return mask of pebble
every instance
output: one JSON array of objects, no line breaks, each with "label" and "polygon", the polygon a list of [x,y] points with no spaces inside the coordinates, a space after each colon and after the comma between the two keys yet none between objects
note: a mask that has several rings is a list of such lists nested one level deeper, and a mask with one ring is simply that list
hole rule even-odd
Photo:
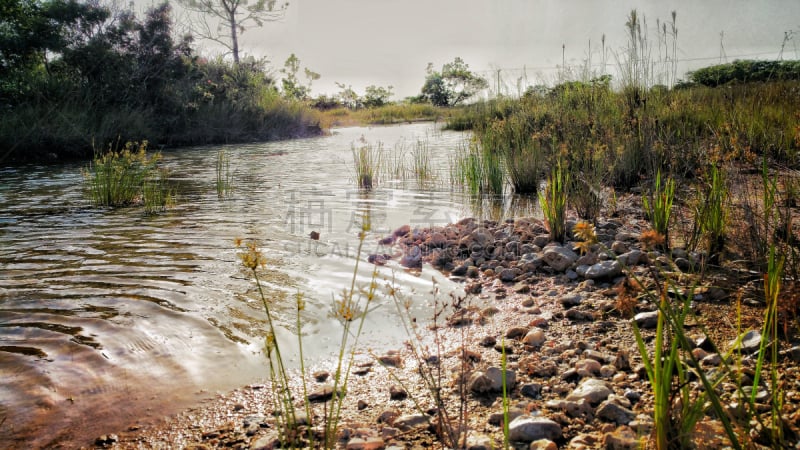
[{"label": "pebble", "polygon": [[545,334],[542,329],[536,328],[525,335],[522,340],[523,344],[534,347],[540,347],[546,340]]},{"label": "pebble", "polygon": [[548,246],[541,255],[544,262],[558,272],[564,272],[578,259],[578,255],[568,248],[559,246]]},{"label": "pebble", "polygon": [[607,398],[612,392],[607,383],[601,380],[593,378],[590,378],[585,380],[571,393],[567,397],[567,401],[577,401],[581,399],[585,399],[591,404],[598,404]]},{"label": "pebble", "polygon": [[403,415],[396,418],[392,424],[392,426],[401,430],[402,431],[409,431],[409,430],[428,426],[429,422],[428,416],[421,414],[411,414],[409,415]]},{"label": "pebble", "polygon": [[637,434],[629,426],[620,426],[612,432],[604,434],[602,442],[603,448],[610,450],[635,450],[644,444],[637,438]]},{"label": "pebble", "polygon": [[613,399],[605,401],[599,405],[596,411],[596,416],[601,419],[623,425],[627,425],[629,423],[635,418],[636,414],[631,410],[626,408]]},{"label": "pebble", "polygon": [[532,417],[527,415],[523,415],[513,420],[509,425],[509,439],[513,441],[528,442],[528,443],[543,439],[554,441],[559,440],[562,436],[562,430],[560,425],[552,420],[541,417]]},{"label": "pebble", "polygon": [[405,400],[408,396],[408,392],[400,386],[396,385],[392,385],[389,389],[390,399],[393,400]]},{"label": "pebble", "polygon": [[651,329],[656,328],[658,319],[658,311],[650,311],[648,312],[643,312],[639,313],[634,316],[634,320],[637,326],[644,329]]}]

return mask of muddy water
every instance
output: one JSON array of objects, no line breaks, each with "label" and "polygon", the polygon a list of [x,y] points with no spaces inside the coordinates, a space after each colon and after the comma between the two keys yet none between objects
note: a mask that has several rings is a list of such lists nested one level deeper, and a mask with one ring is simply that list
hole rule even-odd
[{"label": "muddy water", "polygon": [[[473,214],[503,215],[503,210],[474,209],[462,194],[450,188],[447,168],[465,135],[437,130],[431,123],[389,127],[337,129],[331,136],[285,142],[163,151],[179,196],[175,207],[162,214],[147,217],[139,208],[101,209],[92,207],[82,186],[81,165],[0,168],[0,444],[0,448],[87,445],[101,434],[151,422],[218,392],[263,379],[265,370],[262,348],[265,316],[252,278],[239,267],[233,241],[237,237],[256,240],[271,262],[264,276],[265,290],[281,326],[280,342],[293,350],[296,337],[293,294],[301,291],[307,302],[301,327],[308,359],[323,367],[337,348],[340,324],[331,314],[331,300],[350,282],[357,257],[359,219],[367,210],[373,219],[358,273],[358,285],[369,282],[372,267],[364,261],[369,253],[391,251],[376,244],[378,239],[400,225],[425,226],[444,224]],[[351,146],[363,136],[369,143],[381,142],[387,151],[410,150],[419,139],[427,144],[438,181],[426,185],[384,177],[378,188],[368,193],[354,188]],[[380,278],[396,277],[395,283],[413,298],[412,314],[424,316],[431,306],[431,277],[436,277],[444,293],[455,287],[429,269],[413,274],[392,263],[380,270]],[[394,304],[383,298],[371,310],[365,333],[365,346],[397,346],[403,337]],[[229,155],[232,192],[221,200],[215,188],[217,155],[221,149]],[[318,242],[308,238],[311,230],[321,233]]]}]

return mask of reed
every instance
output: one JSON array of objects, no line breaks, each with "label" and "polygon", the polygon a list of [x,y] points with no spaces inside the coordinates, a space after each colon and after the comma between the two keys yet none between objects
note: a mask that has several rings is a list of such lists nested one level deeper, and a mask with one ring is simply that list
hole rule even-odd
[{"label": "reed", "polygon": [[557,242],[564,242],[566,235],[566,211],[568,195],[567,188],[571,176],[561,162],[558,162],[552,170],[548,179],[548,183],[544,193],[539,193],[539,200],[548,228],[551,240]]},{"label": "reed", "polygon": [[222,150],[218,151],[216,161],[216,178],[215,187],[218,197],[222,199],[230,195],[232,191],[232,183],[233,177],[230,168],[230,163],[229,156],[223,148]]},{"label": "reed", "polygon": [[379,176],[383,162],[384,155],[382,143],[378,142],[376,146],[369,143],[362,137],[358,146],[352,145],[352,150],[355,173],[355,181],[359,188],[366,189],[371,189],[377,185]]},{"label": "reed", "polygon": [[159,165],[161,158],[160,152],[149,156],[146,151],[148,142],[144,141],[140,143],[127,142],[121,150],[110,149],[105,153],[96,155],[93,162],[83,170],[84,178],[88,186],[93,203],[97,206],[121,207],[135,205],[143,205],[148,213],[158,212],[171,204],[174,199],[174,193],[168,182],[168,171]]}]

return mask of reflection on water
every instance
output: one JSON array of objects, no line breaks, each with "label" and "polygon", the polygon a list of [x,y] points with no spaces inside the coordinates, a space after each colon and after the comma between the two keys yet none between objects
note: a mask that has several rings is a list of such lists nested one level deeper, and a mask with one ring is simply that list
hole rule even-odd
[{"label": "reflection on water", "polygon": [[[361,216],[368,210],[373,224],[362,260],[370,253],[392,253],[377,244],[378,238],[407,223],[418,227],[443,225],[470,215],[496,220],[534,212],[535,203],[517,198],[471,202],[446,182],[449,161],[464,135],[437,131],[428,123],[390,127],[340,129],[328,137],[282,142],[224,147],[230,162],[233,193],[222,201],[215,190],[217,154],[223,147],[208,147],[163,153],[178,189],[178,206],[161,215],[147,216],[137,209],[98,209],[91,207],[84,192],[79,165],[0,169],[0,372],[0,448],[87,444],[100,435],[163,416],[209,395],[261,379],[265,373],[261,351],[265,316],[252,279],[238,266],[234,238],[256,239],[270,262],[264,281],[265,292],[285,332],[277,338],[290,347],[296,340],[292,294],[301,291],[307,300],[302,330],[310,359],[323,362],[332,356],[340,327],[329,314],[331,299],[351,280]],[[379,188],[367,193],[353,188],[351,144],[362,136],[370,142],[382,142],[387,148],[402,140],[427,142],[432,167],[439,169],[434,181],[422,188],[409,180],[383,179]],[[380,271],[382,278],[395,275],[400,288],[414,293],[414,313],[424,317],[430,306],[431,277],[437,277],[444,291],[454,286],[430,269],[410,274],[391,264]],[[383,302],[372,311],[364,334],[370,345],[396,346],[402,337],[394,306]],[[362,263],[357,282],[368,283],[372,267]],[[320,240],[308,239],[313,230],[320,234]]]}]

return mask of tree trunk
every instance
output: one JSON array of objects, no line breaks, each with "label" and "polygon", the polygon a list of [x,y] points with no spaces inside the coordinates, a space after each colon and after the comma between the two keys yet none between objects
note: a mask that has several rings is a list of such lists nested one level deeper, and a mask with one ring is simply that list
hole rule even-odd
[{"label": "tree trunk", "polygon": [[232,45],[231,48],[233,56],[234,64],[239,65],[239,51],[237,30],[236,19],[234,13],[230,11],[229,16],[229,22],[231,30],[231,41]]}]

